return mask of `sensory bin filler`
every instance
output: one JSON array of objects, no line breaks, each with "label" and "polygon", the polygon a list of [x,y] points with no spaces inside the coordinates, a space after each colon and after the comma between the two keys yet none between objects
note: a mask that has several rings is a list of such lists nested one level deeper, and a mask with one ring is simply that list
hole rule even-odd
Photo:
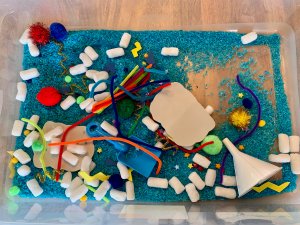
[{"label": "sensory bin filler", "polygon": [[[41,23],[35,23],[28,27],[19,40],[24,46],[23,69],[20,73],[21,81],[17,83],[17,100],[21,102],[19,118],[13,123],[12,135],[16,137],[15,151],[7,151],[11,156],[9,168],[12,185],[8,191],[11,196],[47,198],[70,198],[71,202],[91,200],[104,201],[147,201],[156,202],[187,201],[196,202],[206,200],[245,198],[255,198],[293,191],[296,187],[296,174],[300,174],[299,136],[292,134],[291,116],[280,68],[280,36],[276,34],[263,35],[253,32],[246,34],[227,32],[185,31],[128,31],[94,30],[68,31],[61,23],[52,23],[49,28]],[[268,69],[262,69],[268,64],[258,58],[263,54],[269,54],[270,61]]]}]

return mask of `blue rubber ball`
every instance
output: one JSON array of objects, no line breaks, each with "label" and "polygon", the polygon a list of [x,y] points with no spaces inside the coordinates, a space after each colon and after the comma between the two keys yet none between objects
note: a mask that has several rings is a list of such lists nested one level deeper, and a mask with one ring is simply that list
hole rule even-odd
[{"label": "blue rubber ball", "polygon": [[116,189],[122,187],[124,183],[123,179],[121,178],[120,174],[114,174],[110,176],[108,180],[112,187],[112,188]]},{"label": "blue rubber ball", "polygon": [[52,37],[58,41],[62,41],[67,38],[68,33],[65,27],[60,23],[52,23],[50,26],[51,37]]},{"label": "blue rubber ball", "polygon": [[245,100],[244,98],[242,102],[244,107],[248,109],[251,109],[253,105],[253,103],[249,98],[245,98]]}]

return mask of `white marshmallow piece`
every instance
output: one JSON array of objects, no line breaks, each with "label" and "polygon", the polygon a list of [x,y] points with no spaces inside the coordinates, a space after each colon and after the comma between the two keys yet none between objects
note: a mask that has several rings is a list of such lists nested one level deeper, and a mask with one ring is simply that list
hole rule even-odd
[{"label": "white marshmallow piece", "polygon": [[17,172],[20,176],[24,177],[30,174],[31,170],[30,167],[26,165],[24,165],[20,166],[17,170]]},{"label": "white marshmallow piece", "polygon": [[40,136],[38,132],[37,131],[33,131],[27,135],[23,142],[24,146],[28,148],[31,147],[34,141],[38,140],[39,136]]},{"label": "white marshmallow piece", "polygon": [[143,118],[142,121],[143,124],[146,125],[146,126],[149,130],[154,132],[159,128],[159,124],[157,123],[148,116],[147,116]]},{"label": "white marshmallow piece", "polygon": [[79,160],[79,158],[75,155],[68,151],[64,151],[62,155],[62,158],[68,163],[73,166],[76,166]]},{"label": "white marshmallow piece", "polygon": [[93,79],[96,83],[97,82],[101,80],[107,80],[109,77],[109,75],[107,71],[99,71],[101,72],[96,71],[98,72],[94,74]]},{"label": "white marshmallow piece", "polygon": [[179,54],[179,49],[175,47],[163,47],[161,51],[161,55],[166,56],[178,56]]},{"label": "white marshmallow piece", "polygon": [[29,80],[34,78],[39,77],[40,74],[39,73],[37,69],[38,68],[32,68],[30,69],[24,70],[19,73],[22,80]]},{"label": "white marshmallow piece", "polygon": [[290,155],[288,154],[277,154],[279,155],[274,154],[270,154],[268,158],[268,159],[270,162],[279,163],[289,163],[290,161]]},{"label": "white marshmallow piece", "polygon": [[81,163],[81,171],[89,173],[90,171],[90,167],[92,160],[89,156],[84,156]]},{"label": "white marshmallow piece", "polygon": [[195,184],[190,183],[186,185],[185,188],[188,195],[191,201],[192,202],[196,202],[200,200],[200,196],[194,185]]},{"label": "white marshmallow piece", "polygon": [[94,79],[95,74],[99,73],[99,71],[95,70],[87,70],[86,75],[85,73],[86,77],[88,77],[90,79]]},{"label": "white marshmallow piece", "polygon": [[68,188],[70,186],[72,179],[72,173],[70,172],[66,172],[63,176],[62,180],[61,181],[60,186],[63,188]]},{"label": "white marshmallow piece", "polygon": [[91,113],[92,111],[93,106],[96,102],[93,100],[85,109],[85,110],[87,113]]},{"label": "white marshmallow piece", "polygon": [[217,187],[215,189],[215,195],[219,197],[223,197],[229,199],[235,199],[236,197],[236,193],[235,189],[231,188]]},{"label": "white marshmallow piece", "polygon": [[123,48],[112,48],[114,49],[110,49],[106,51],[106,53],[109,59],[110,58],[114,58],[123,56],[125,53]]},{"label": "white marshmallow piece", "polygon": [[70,199],[72,203],[76,202],[77,201],[82,197],[88,192],[88,187],[87,189],[86,185],[83,184],[81,185],[80,186],[76,188],[71,190],[70,193]]},{"label": "white marshmallow piece", "polygon": [[205,186],[205,183],[201,178],[196,172],[192,172],[188,177],[188,178],[195,186],[198,190],[202,190]]},{"label": "white marshmallow piece", "polygon": [[[54,155],[58,155],[60,150],[60,146],[50,146],[49,148],[50,154]],[[61,139],[59,138],[52,138],[51,141],[51,143],[60,143],[61,141]]]},{"label": "white marshmallow piece", "polygon": [[277,135],[279,136],[278,137],[279,151],[282,153],[289,153],[290,151],[289,143],[289,139],[288,135],[281,133]]},{"label": "white marshmallow piece", "polygon": [[24,220],[28,221],[36,219],[39,214],[40,214],[42,210],[42,206],[40,204],[36,203],[33,204],[33,205],[27,213],[24,218]]},{"label": "white marshmallow piece", "polygon": [[128,169],[125,165],[120,162],[117,163],[117,168],[118,168],[122,179],[128,179],[129,177],[129,173]]},{"label": "white marshmallow piece", "polygon": [[90,186],[94,187],[98,187],[99,186],[99,182],[101,182],[97,179],[95,179],[91,181],[86,181],[85,179],[84,183]]},{"label": "white marshmallow piece", "polygon": [[214,112],[214,108],[212,106],[208,105],[207,105],[205,109],[206,112],[210,115]]},{"label": "white marshmallow piece", "polygon": [[113,136],[117,136],[118,135],[118,131],[114,126],[110,124],[106,121],[103,121],[100,126],[102,129],[108,133]]},{"label": "white marshmallow piece", "polygon": [[13,155],[21,164],[25,164],[31,161],[31,159],[29,155],[24,151],[21,149],[17,149],[19,150],[14,151]]},{"label": "white marshmallow piece", "polygon": [[26,100],[27,92],[27,87],[26,83],[22,82],[18,82],[17,85],[17,89],[16,100],[24,102]]},{"label": "white marshmallow piece", "polygon": [[25,30],[21,36],[19,40],[20,43],[24,45],[26,45],[28,43],[29,39],[30,39],[29,34],[30,29],[29,28]]},{"label": "white marshmallow piece", "polygon": [[203,156],[197,153],[196,153],[193,158],[192,161],[201,166],[204,168],[208,168],[211,162],[210,160]]},{"label": "white marshmallow piece", "polygon": [[291,153],[293,154],[290,154],[291,162],[291,169],[293,173],[294,174],[295,174],[299,175],[300,173],[300,154],[295,153]]},{"label": "white marshmallow piece", "polygon": [[28,188],[34,196],[35,197],[37,197],[43,193],[43,189],[40,186],[36,179],[32,179],[28,181],[27,180],[26,184]]},{"label": "white marshmallow piece", "polygon": [[222,185],[227,186],[237,186],[236,177],[234,176],[223,175],[222,184]]},{"label": "white marshmallow piece", "polygon": [[169,180],[169,184],[174,190],[177,195],[182,193],[185,189],[185,187],[184,186],[176,176],[174,176]]},{"label": "white marshmallow piece", "polygon": [[155,143],[157,144],[153,145],[158,148],[163,148],[163,146],[164,146],[162,142],[159,141]]},{"label": "white marshmallow piece", "polygon": [[126,192],[123,192],[115,189],[111,189],[110,194],[111,198],[112,198],[117,201],[122,202],[126,200],[127,196]]},{"label": "white marshmallow piece", "polygon": [[87,152],[86,146],[85,145],[75,144],[71,144],[67,146],[67,151],[68,151],[75,154],[82,155],[86,154]]},{"label": "white marshmallow piece", "polygon": [[25,123],[24,122],[19,120],[15,120],[13,126],[12,130],[11,135],[18,137],[21,136]]},{"label": "white marshmallow piece", "polygon": [[167,189],[168,187],[168,180],[164,178],[150,177],[149,177],[147,181],[147,185],[150,187],[158,188]]},{"label": "white marshmallow piece", "polygon": [[93,59],[93,61],[97,59],[99,56],[95,50],[90,46],[87,46],[84,50],[85,54],[87,54],[92,61]]},{"label": "white marshmallow piece", "polygon": [[95,95],[94,98],[95,101],[101,101],[109,97],[110,97],[110,92],[103,92],[103,93]]},{"label": "white marshmallow piece", "polygon": [[289,142],[290,148],[290,152],[295,153],[299,153],[299,144],[300,146],[299,136],[293,135],[294,136],[289,136]]},{"label": "white marshmallow piece", "polygon": [[29,52],[32,57],[36,57],[40,55],[40,53],[39,49],[36,44],[35,45],[31,39],[28,39],[27,45],[28,43],[28,48]]},{"label": "white marshmallow piece", "polygon": [[63,110],[66,110],[70,108],[76,101],[76,100],[73,96],[69,95],[66,99],[61,102],[60,105]]},{"label": "white marshmallow piece", "polygon": [[[30,119],[30,121],[31,121],[36,124],[38,124],[38,122],[40,118],[38,115],[32,115]],[[32,126],[29,122],[26,127],[27,130],[35,130],[35,128],[36,127]]]},{"label": "white marshmallow piece", "polygon": [[241,37],[241,41],[244,45],[247,44],[248,44],[256,40],[258,36],[256,32],[251,32],[247,34],[246,34]]},{"label": "white marshmallow piece", "polygon": [[87,69],[84,64],[79,64],[77,65],[76,65],[70,68],[69,70],[70,74],[74,76],[77,75],[85,73],[87,70]]},{"label": "white marshmallow piece", "polygon": [[123,48],[127,48],[129,44],[131,39],[131,35],[130,34],[125,32],[125,34],[124,32],[119,43],[119,46]]},{"label": "white marshmallow piece", "polygon": [[54,128],[46,133],[45,134],[44,136],[46,141],[50,141],[52,138],[60,136],[63,132],[63,128],[60,126],[58,126]]},{"label": "white marshmallow piece", "polygon": [[105,196],[107,192],[110,188],[111,186],[109,182],[107,181],[103,181],[105,182],[102,182],[98,189],[94,192],[94,196],[97,201],[98,201],[102,200],[104,196]]},{"label": "white marshmallow piece", "polygon": [[127,200],[131,200],[129,201],[135,200],[135,198],[134,185],[132,181],[127,181],[125,185],[126,188]]},{"label": "white marshmallow piece", "polygon": [[94,102],[93,98],[88,98],[86,99],[82,102],[79,104],[79,107],[83,110],[89,105]]},{"label": "white marshmallow piece", "polygon": [[70,197],[71,192],[78,187],[83,184],[83,182],[81,178],[77,176],[77,177],[74,178],[69,185],[69,186],[65,191],[65,193],[66,197]]},{"label": "white marshmallow piece", "polygon": [[89,67],[92,66],[93,62],[92,61],[86,53],[80,53],[79,57],[85,67]]},{"label": "white marshmallow piece", "polygon": [[[107,89],[107,84],[103,82],[103,83],[98,84],[96,88],[95,87],[94,92],[99,92],[103,91]],[[96,83],[92,83],[88,86],[90,93],[92,89],[95,84]]]},{"label": "white marshmallow piece", "polygon": [[213,187],[215,183],[216,177],[216,170],[212,169],[208,169],[206,173],[205,180],[205,185],[209,187]]},{"label": "white marshmallow piece", "polygon": [[89,172],[91,172],[96,166],[96,164],[92,161],[90,165],[90,169]]}]

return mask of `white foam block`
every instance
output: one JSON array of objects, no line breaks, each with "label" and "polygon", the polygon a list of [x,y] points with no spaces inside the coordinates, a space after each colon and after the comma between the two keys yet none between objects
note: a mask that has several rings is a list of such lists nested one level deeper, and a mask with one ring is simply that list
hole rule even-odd
[{"label": "white foam block", "polygon": [[166,56],[178,56],[179,54],[179,49],[175,47],[163,47],[161,51],[161,55]]},{"label": "white foam block", "polygon": [[117,168],[118,168],[122,179],[128,179],[129,177],[129,173],[128,169],[125,165],[120,162],[117,163]]},{"label": "white foam block", "polygon": [[28,48],[29,52],[32,57],[36,57],[40,55],[40,53],[39,49],[36,44],[35,45],[31,39],[29,39],[27,43],[28,44]]},{"label": "white foam block", "polygon": [[168,180],[164,178],[150,177],[149,177],[147,181],[147,185],[150,187],[158,188],[167,189],[168,187]]},{"label": "white foam block", "polygon": [[70,144],[68,145],[67,146],[67,151],[68,151],[75,154],[82,155],[86,154],[87,153],[87,149],[85,145],[75,144]]},{"label": "white foam block", "polygon": [[61,181],[60,186],[63,188],[68,188],[70,186],[72,179],[72,173],[70,172],[66,172],[63,176],[62,180]]},{"label": "white foam block", "polygon": [[198,190],[202,190],[205,186],[205,183],[201,178],[196,172],[192,172],[188,177],[188,178],[195,186]]},{"label": "white foam block", "polygon": [[125,32],[125,34],[124,32],[119,43],[119,46],[123,48],[127,48],[129,44],[131,39],[131,35],[130,34]]},{"label": "white foam block", "polygon": [[196,189],[195,185],[191,183],[190,183],[186,185],[185,188],[188,195],[191,201],[192,202],[196,202],[200,200],[200,196],[197,190]]},{"label": "white foam block", "polygon": [[80,53],[79,57],[85,67],[89,67],[92,66],[93,62],[92,61],[86,53]]},{"label": "white foam block", "polygon": [[93,179],[95,180],[89,181],[85,180],[84,183],[90,186],[94,187],[98,187],[100,182],[98,179]]},{"label": "white foam block", "polygon": [[[38,124],[38,122],[40,118],[38,115],[32,115],[30,119],[30,122],[31,120],[34,124]],[[32,126],[29,122],[26,127],[27,130],[35,130],[35,128],[36,127]]]},{"label": "white foam block", "polygon": [[163,148],[163,146],[164,146],[162,142],[158,141],[157,143],[156,141],[155,147],[159,148]]},{"label": "white foam block", "polygon": [[174,190],[177,195],[182,193],[185,189],[185,187],[184,186],[176,176],[174,176],[169,180],[169,184]]},{"label": "white foam block", "polygon": [[32,179],[28,181],[27,180],[26,184],[28,188],[34,196],[35,197],[37,197],[43,193],[43,189],[40,186],[36,179]]},{"label": "white foam block", "polygon": [[82,102],[79,104],[79,106],[82,110],[86,108],[87,106],[93,102],[94,102],[93,98],[88,98],[86,99]]},{"label": "white foam block", "polygon": [[17,170],[17,172],[20,176],[24,177],[30,174],[31,170],[30,167],[26,165],[24,165],[20,166]]},{"label": "white foam block", "polygon": [[214,108],[212,106],[208,105],[207,105],[205,109],[205,112],[206,110],[209,115],[210,115],[214,112]]},{"label": "white foam block", "polygon": [[115,128],[117,127],[115,127],[107,122],[108,121],[103,121],[100,126],[101,126],[102,129],[108,133],[113,136],[117,136],[118,134],[118,130]]},{"label": "white foam block", "polygon": [[110,49],[106,51],[106,53],[109,59],[110,58],[114,58],[123,56],[125,53],[123,48],[112,48],[114,49]]},{"label": "white foam block", "polygon": [[235,186],[237,185],[236,181],[236,177],[234,176],[223,175],[222,184],[222,185],[227,186]]},{"label": "white foam block", "polygon": [[76,99],[72,96],[70,95],[60,103],[60,107],[64,110],[66,110],[72,106],[76,101]]},{"label": "white foam block", "polygon": [[216,170],[212,169],[208,169],[205,177],[205,185],[211,187],[213,187],[215,183],[216,177]]},{"label": "white foam block", "polygon": [[22,82],[18,82],[17,85],[17,89],[16,100],[24,102],[26,100],[27,92],[27,87],[26,83]]},{"label": "white foam block", "polygon": [[248,33],[242,36],[241,38],[241,42],[244,44],[248,44],[256,40],[257,38],[258,37],[256,32],[251,32],[249,33]]},{"label": "white foam block", "polygon": [[36,131],[32,131],[32,132],[28,134],[25,138],[23,142],[24,146],[28,148],[31,147],[34,141],[38,140],[39,136],[40,136],[38,132]]},{"label": "white foam block", "polygon": [[279,136],[278,137],[279,151],[282,153],[289,153],[290,151],[289,143],[289,139],[288,135],[281,133],[277,135]]},{"label": "white foam block", "polygon": [[126,188],[127,200],[131,200],[129,201],[135,200],[135,197],[134,186],[133,182],[129,181],[127,181],[125,185]]},{"label": "white foam block", "polygon": [[52,138],[60,136],[63,132],[63,128],[60,126],[59,126],[55,127],[55,128],[51,130],[46,133],[45,134],[44,136],[46,141],[50,141]]},{"label": "white foam block", "polygon": [[125,201],[127,197],[127,196],[126,192],[123,192],[115,189],[111,189],[110,194],[111,198],[112,198],[117,201]]},{"label": "white foam block", "polygon": [[201,166],[204,168],[208,168],[211,162],[210,160],[203,156],[198,153],[196,153],[193,158],[192,161]]},{"label": "white foam block", "polygon": [[[58,155],[60,150],[60,146],[52,146],[48,148],[50,149],[49,150],[52,155]],[[51,143],[60,143],[61,141],[61,139],[59,138],[52,138],[51,141]]]},{"label": "white foam block", "polygon": [[69,70],[70,74],[74,76],[75,75],[77,75],[85,73],[87,70],[87,69],[84,64],[80,64],[76,65],[70,68]]},{"label": "white foam block", "polygon": [[236,197],[236,193],[235,189],[231,188],[217,187],[215,189],[215,195],[219,197],[223,197],[229,199],[235,199]]},{"label": "white foam block", "polygon": [[300,173],[300,154],[295,153],[291,153],[293,154],[290,154],[291,162],[291,169],[293,173],[294,174],[295,174],[299,175]]},{"label": "white foam block", "polygon": [[79,158],[75,155],[68,151],[64,151],[62,155],[62,157],[64,160],[65,161],[71,165],[74,166],[76,166],[79,160]]},{"label": "white foam block", "polygon": [[81,171],[89,173],[90,171],[90,167],[92,160],[89,156],[84,156],[81,163]]},{"label": "white foam block", "polygon": [[70,197],[70,194],[72,190],[77,188],[78,187],[83,184],[83,182],[81,178],[77,176],[77,177],[74,178],[71,182],[69,186],[65,191],[65,193],[66,197]]},{"label": "white foam block", "polygon": [[29,33],[30,29],[28,27],[23,33],[20,38],[19,41],[21,44],[26,45],[28,42],[30,38],[29,37]]},{"label": "white foam block", "polygon": [[18,137],[21,136],[25,123],[24,122],[19,120],[15,120],[13,126],[12,130],[11,135]]},{"label": "white foam block", "polygon": [[299,136],[293,135],[294,136],[289,136],[289,142],[290,148],[290,152],[297,153],[299,152],[299,147],[300,143],[299,140]]},{"label": "white foam block", "polygon": [[105,182],[102,182],[98,189],[94,192],[94,196],[97,201],[98,201],[102,200],[104,196],[105,196],[107,192],[110,188],[111,186],[109,182],[107,181],[103,181]]},{"label": "white foam block", "polygon": [[[107,84],[105,83],[102,83],[98,84],[96,88],[95,87],[94,92],[99,92],[103,91],[107,89]],[[96,83],[92,83],[88,85],[88,86],[90,93],[92,89],[95,84]]]},{"label": "white foam block", "polygon": [[95,60],[99,57],[99,56],[95,50],[90,46],[87,46],[84,50],[84,52],[88,55],[90,59],[94,61]]},{"label": "white foam block", "polygon": [[290,155],[288,154],[277,154],[279,155],[274,154],[270,154],[268,158],[268,159],[270,162],[281,163],[289,163],[290,161]]},{"label": "white foam block", "polygon": [[143,124],[146,125],[146,126],[149,130],[154,132],[159,128],[159,124],[157,123],[148,116],[147,116],[143,118],[142,121]]},{"label": "white foam block", "polygon": [[94,98],[95,101],[101,101],[109,97],[110,97],[110,92],[103,92],[103,93],[95,95]]},{"label": "white foam block", "polygon": [[70,199],[72,203],[76,202],[77,201],[82,197],[88,192],[88,187],[87,189],[86,185],[83,184],[81,185],[80,186],[75,188],[70,191]]},{"label": "white foam block", "polygon": [[33,204],[33,205],[27,213],[24,218],[24,220],[29,221],[36,219],[39,214],[40,214],[42,210],[42,206],[40,204],[36,203]]},{"label": "white foam block", "polygon": [[25,164],[31,161],[31,159],[29,155],[24,151],[21,149],[17,149],[19,150],[14,151],[13,155],[21,164]]},{"label": "white foam block", "polygon": [[29,68],[31,69],[24,70],[19,73],[22,80],[29,80],[34,78],[39,77],[40,74],[39,73],[37,69],[38,68]]},{"label": "white foam block", "polygon": [[96,71],[96,73],[94,75],[92,79],[96,82],[100,81],[101,80],[107,80],[109,77],[109,75],[107,71]]}]

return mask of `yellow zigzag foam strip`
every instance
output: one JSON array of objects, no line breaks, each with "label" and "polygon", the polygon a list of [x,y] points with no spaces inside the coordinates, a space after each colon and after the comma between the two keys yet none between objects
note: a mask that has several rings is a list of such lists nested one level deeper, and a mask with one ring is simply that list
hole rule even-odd
[{"label": "yellow zigzag foam strip", "polygon": [[260,193],[266,189],[269,188],[279,193],[280,192],[282,192],[285,188],[289,186],[290,182],[285,182],[280,185],[277,185],[271,182],[267,182],[263,184],[262,185],[257,187],[253,187],[252,189],[257,192]]},{"label": "yellow zigzag foam strip", "polygon": [[101,172],[98,173],[92,176],[91,176],[87,173],[82,171],[81,170],[78,174],[85,180],[88,182],[92,182],[93,180],[97,179],[101,181],[103,181],[108,180],[109,176],[106,175]]},{"label": "yellow zigzag foam strip", "polygon": [[131,51],[134,58],[138,57],[138,50],[139,52],[142,48],[140,42],[135,42],[134,44],[136,48],[132,49]]}]

